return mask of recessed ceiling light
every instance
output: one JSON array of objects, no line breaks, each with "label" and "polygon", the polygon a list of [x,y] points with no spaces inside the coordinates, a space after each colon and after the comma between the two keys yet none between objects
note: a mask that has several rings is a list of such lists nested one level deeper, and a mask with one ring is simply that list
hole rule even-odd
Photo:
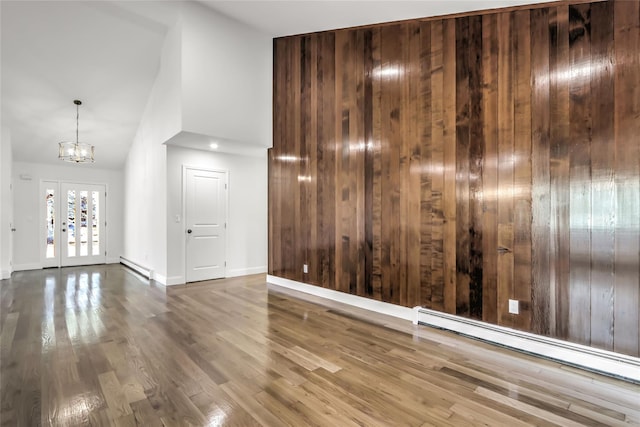
[{"label": "recessed ceiling light", "polygon": [[211,143],[210,146],[210,148],[216,150],[214,149],[218,149],[218,144],[216,143]]}]

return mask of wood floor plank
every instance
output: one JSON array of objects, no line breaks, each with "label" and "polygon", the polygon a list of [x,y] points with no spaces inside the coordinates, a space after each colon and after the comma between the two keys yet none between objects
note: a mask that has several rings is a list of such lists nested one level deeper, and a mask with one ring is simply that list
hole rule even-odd
[{"label": "wood floor plank", "polygon": [[[0,425],[210,426],[316,426],[580,425],[635,425],[640,419],[637,402],[640,386],[568,367],[447,333],[311,297],[307,300],[295,297],[295,292],[266,285],[264,274],[171,288],[154,287],[118,264],[17,273],[0,283],[0,294],[12,300],[10,313],[0,318],[3,354],[0,367]],[[92,288],[72,285],[84,274],[101,277]],[[76,302],[94,301],[86,306]]]}]

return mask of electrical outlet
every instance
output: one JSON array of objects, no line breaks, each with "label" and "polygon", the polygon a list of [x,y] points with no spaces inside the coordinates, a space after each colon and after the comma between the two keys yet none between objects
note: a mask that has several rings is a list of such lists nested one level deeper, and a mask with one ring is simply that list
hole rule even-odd
[{"label": "electrical outlet", "polygon": [[519,302],[520,301],[516,300],[509,299],[509,313],[512,314],[519,314]]},{"label": "electrical outlet", "polygon": [[308,266],[307,264],[303,264],[303,273],[307,274],[308,272]]}]

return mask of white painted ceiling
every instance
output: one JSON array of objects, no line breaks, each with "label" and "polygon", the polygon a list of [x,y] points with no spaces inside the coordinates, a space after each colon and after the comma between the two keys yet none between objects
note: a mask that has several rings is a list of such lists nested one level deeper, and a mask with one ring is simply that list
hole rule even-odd
[{"label": "white painted ceiling", "polygon": [[553,1],[555,0],[412,0],[380,1],[358,0],[299,0],[295,1],[253,0],[203,0],[201,2],[238,20],[268,33],[275,37],[386,22],[423,17],[437,16],[455,13]]},{"label": "white painted ceiling", "polygon": [[[3,124],[10,129],[14,160],[47,163],[61,162],[57,159],[57,143],[62,140],[75,140],[75,99],[80,99],[80,141],[96,145],[96,163],[92,167],[118,169],[122,167],[134,136],[158,69],[164,36],[176,20],[181,1],[20,1],[0,0],[1,26],[1,113]],[[279,36],[465,11],[510,6],[535,2],[527,0],[320,1],[222,1],[202,0],[206,5],[275,37]]]}]

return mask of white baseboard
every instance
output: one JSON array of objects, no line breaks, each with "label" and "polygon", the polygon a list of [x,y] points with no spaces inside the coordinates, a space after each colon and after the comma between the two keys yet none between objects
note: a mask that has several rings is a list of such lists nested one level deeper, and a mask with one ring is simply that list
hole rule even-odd
[{"label": "white baseboard", "polygon": [[117,264],[121,262],[121,257],[117,256],[119,257],[107,257],[106,262],[106,264]]},{"label": "white baseboard", "polygon": [[9,279],[11,278],[11,275],[12,271],[10,270],[1,270],[0,273],[0,280]]},{"label": "white baseboard", "polygon": [[565,341],[516,330],[423,308],[417,308],[418,323],[456,332],[457,333],[490,342],[495,344],[581,368],[621,378],[635,382],[640,382],[640,359],[625,355]]},{"label": "white baseboard", "polygon": [[182,276],[171,276],[166,278],[166,282],[165,286],[181,285],[186,283],[185,278]]},{"label": "white baseboard", "polygon": [[226,271],[226,276],[227,278],[243,276],[256,274],[267,273],[267,266],[260,266],[258,267],[254,267],[239,269],[230,269]]},{"label": "white baseboard", "polygon": [[273,284],[287,288],[296,290],[310,294],[357,307],[375,312],[403,319],[409,321],[413,321],[415,314],[413,309],[371,299],[324,288],[270,275],[267,275],[267,282]]},{"label": "white baseboard", "polygon": [[20,271],[31,270],[42,269],[42,265],[39,263],[27,263],[25,264],[15,264],[13,267],[13,271]]},{"label": "white baseboard", "polygon": [[633,357],[524,332],[465,318],[418,307],[412,309],[302,283],[288,279],[267,275],[267,282],[276,285],[379,313],[396,317],[412,322],[447,330],[509,348],[569,365],[634,382],[640,384],[640,358]]},{"label": "white baseboard", "polygon": [[[229,278],[250,275],[255,274],[266,273],[267,269],[266,265],[261,267],[257,267],[241,269],[235,269],[227,270],[226,273],[225,278]],[[183,276],[171,276],[166,278],[165,286],[181,285],[186,284],[186,278]],[[155,280],[159,282],[162,280],[156,278]]]},{"label": "white baseboard", "polygon": [[152,270],[151,269],[150,275],[150,279],[155,281],[160,284],[166,286],[167,284],[167,276],[158,273]]},{"label": "white baseboard", "polygon": [[124,265],[137,272],[150,280],[152,274],[152,270],[147,267],[145,267],[138,263],[121,256],[119,259],[119,262]]}]

